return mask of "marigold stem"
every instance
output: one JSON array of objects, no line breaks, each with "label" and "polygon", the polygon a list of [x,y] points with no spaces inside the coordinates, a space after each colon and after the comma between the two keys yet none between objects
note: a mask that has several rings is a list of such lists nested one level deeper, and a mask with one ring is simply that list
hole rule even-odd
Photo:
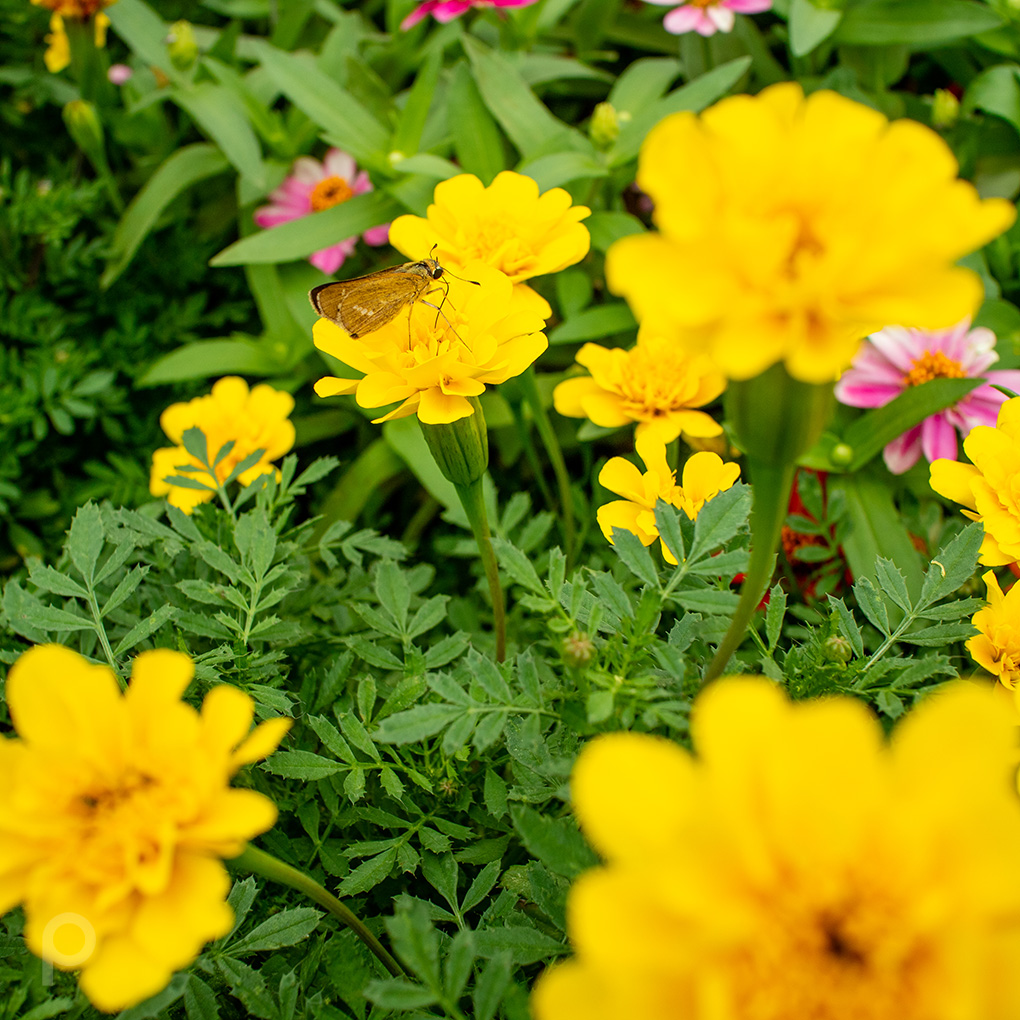
[{"label": "marigold stem", "polygon": [[519,377],[521,389],[531,408],[534,421],[552,466],[556,479],[560,502],[560,512],[563,528],[567,571],[572,567],[576,532],[572,488],[560,445],[540,394],[533,366],[529,366]]},{"label": "marigold stem", "polygon": [[467,485],[454,484],[464,509],[476,541],[489,585],[493,608],[496,645],[496,660],[500,662],[504,661],[506,652],[506,633],[505,600],[499,577],[496,559],[491,540],[491,536],[484,503],[482,479],[480,478]]},{"label": "marigold stem", "polygon": [[752,544],[747,572],[742,586],[740,599],[728,629],[704,675],[704,683],[721,676],[730,658],[742,642],[749,624],[766,590],[774,569],[775,556],[786,517],[796,466],[794,462],[778,465],[751,462],[751,480],[753,484],[754,501],[751,519]]},{"label": "marigold stem", "polygon": [[396,977],[404,977],[404,972],[399,963],[388,952],[377,938],[345,904],[304,873],[262,850],[248,844],[240,855],[231,862],[240,867],[269,879],[295,888],[325,909],[354,932],[384,966],[389,974]]}]

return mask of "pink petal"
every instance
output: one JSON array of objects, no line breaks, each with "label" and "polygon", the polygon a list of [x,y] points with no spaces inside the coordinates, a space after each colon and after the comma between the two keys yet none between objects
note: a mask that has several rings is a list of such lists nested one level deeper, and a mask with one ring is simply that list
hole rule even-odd
[{"label": "pink petal", "polygon": [[670,34],[683,34],[697,29],[703,18],[700,8],[685,6],[681,6],[666,14],[662,24]]},{"label": "pink petal", "polygon": [[957,432],[942,412],[926,418],[921,424],[922,444],[922,450],[926,459],[931,463],[938,459],[945,459],[956,460],[958,452]]},{"label": "pink petal", "polygon": [[373,186],[367,172],[362,170],[354,179],[353,181],[349,181],[350,187],[355,195],[365,193],[373,190]]},{"label": "pink petal", "polygon": [[913,367],[916,360],[922,356],[926,348],[925,341],[915,335],[915,331],[893,325],[870,336],[867,341],[883,354],[886,359],[906,375]]},{"label": "pink petal", "polygon": [[[1003,386],[1020,395],[1020,370],[995,370],[985,374],[985,377],[989,383]],[[994,391],[999,397],[1004,399],[1002,394],[997,391]],[[975,392],[980,392],[984,387],[979,387]]]},{"label": "pink petal", "polygon": [[390,224],[387,223],[380,226],[371,228],[365,231],[362,236],[365,242],[372,246],[379,246],[388,243],[388,233]]},{"label": "pink petal", "polygon": [[337,176],[350,183],[355,175],[357,169],[355,161],[349,154],[337,148],[331,148],[327,153],[323,162],[323,166],[326,177]]},{"label": "pink petal", "polygon": [[438,3],[432,12],[435,19],[441,23],[446,23],[453,20],[461,15],[473,5],[468,0],[442,0],[442,2]]},{"label": "pink petal", "polygon": [[738,13],[749,14],[764,12],[772,8],[773,0],[723,0],[723,2],[729,9]]},{"label": "pink petal", "polygon": [[726,33],[732,31],[735,23],[735,16],[732,10],[725,6],[717,5],[704,8],[705,20],[713,26],[711,31],[706,31],[704,26],[698,28],[698,33],[707,36],[713,34],[717,30]]},{"label": "pink petal", "polygon": [[290,210],[283,210],[278,205],[257,209],[253,215],[253,220],[259,227],[268,228],[303,217],[304,213],[295,213]]},{"label": "pink petal", "polygon": [[866,382],[849,381],[845,375],[836,385],[835,390],[836,399],[843,404],[854,407],[867,408],[881,407],[890,402],[902,392],[904,388],[902,384],[896,386]]},{"label": "pink petal", "polygon": [[494,6],[498,8],[514,8],[518,7],[529,6],[538,0],[493,0]]},{"label": "pink petal", "polygon": [[340,268],[347,257],[353,252],[356,243],[355,239],[351,238],[325,249],[319,251],[310,256],[308,261],[327,275],[333,274]]},{"label": "pink petal", "polygon": [[911,468],[919,459],[921,452],[921,427],[919,424],[885,446],[883,453],[883,458],[889,471],[894,474],[902,474]]},{"label": "pink petal", "polygon": [[406,31],[413,27],[428,16],[432,6],[434,6],[435,0],[427,0],[403,19],[399,27],[401,31]]},{"label": "pink petal", "polygon": [[294,163],[290,177],[284,182],[283,187],[287,187],[291,182],[295,182],[312,187],[327,176],[321,163],[310,157],[304,156],[298,158]]}]

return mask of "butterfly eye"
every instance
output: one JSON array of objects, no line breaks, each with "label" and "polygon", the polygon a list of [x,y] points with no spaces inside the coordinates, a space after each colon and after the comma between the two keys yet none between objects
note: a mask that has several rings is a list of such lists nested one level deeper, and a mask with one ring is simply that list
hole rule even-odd
[{"label": "butterfly eye", "polygon": [[441,266],[437,266],[432,272],[432,279],[436,280],[440,279],[443,275],[444,271]]}]

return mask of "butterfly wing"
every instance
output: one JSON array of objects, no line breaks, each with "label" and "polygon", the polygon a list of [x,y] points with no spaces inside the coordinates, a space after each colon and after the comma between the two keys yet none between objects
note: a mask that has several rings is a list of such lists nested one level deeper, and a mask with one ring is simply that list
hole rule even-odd
[{"label": "butterfly wing", "polygon": [[354,339],[377,330],[393,319],[403,307],[417,299],[427,282],[420,273],[410,272],[404,266],[380,271],[355,279],[324,284],[314,288],[309,295],[312,305],[318,313],[340,326]]}]

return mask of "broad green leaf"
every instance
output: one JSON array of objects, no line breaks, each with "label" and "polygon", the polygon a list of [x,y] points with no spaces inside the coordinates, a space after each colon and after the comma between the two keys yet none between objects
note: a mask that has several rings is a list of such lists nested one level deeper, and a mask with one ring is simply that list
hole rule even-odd
[{"label": "broad green leaf", "polygon": [[171,95],[175,102],[183,108],[209,138],[215,143],[238,172],[249,180],[252,186],[261,191],[266,188],[266,178],[260,145],[243,107],[235,95],[222,86],[207,81],[200,84],[172,91]]},{"label": "broad green leaf", "polygon": [[353,155],[358,162],[382,166],[388,152],[389,132],[350,92],[343,88],[316,66],[310,56],[287,53],[261,40],[252,43],[255,54],[282,93],[323,130],[330,142]]},{"label": "broad green leaf", "polygon": [[141,60],[144,65],[159,68],[172,82],[182,82],[185,76],[171,62],[166,39],[170,27],[155,13],[151,7],[140,0],[122,0],[103,12],[109,19],[115,36],[124,42]]},{"label": "broad green leaf", "polygon": [[597,858],[584,839],[572,817],[556,818],[542,814],[533,808],[515,804],[510,810],[514,827],[528,851],[555,873],[571,879],[597,863]]},{"label": "broad green leaf", "polygon": [[869,410],[852,424],[844,433],[843,442],[853,449],[854,455],[846,471],[856,472],[878,454],[890,442],[931,415],[956,403],[972,390],[984,383],[981,379],[947,379],[934,379],[917,386],[909,387],[887,405]]},{"label": "broad green leaf", "polygon": [[604,177],[608,176],[609,171],[593,154],[570,151],[555,153],[539,157],[521,165],[518,169],[519,173],[529,176],[537,182],[541,192],[578,180]]},{"label": "broad green leaf", "polygon": [[552,962],[557,956],[565,954],[569,949],[566,945],[533,928],[522,925],[514,925],[501,928],[489,928],[475,932],[476,945],[480,956],[491,957],[505,951],[512,953],[515,963],[520,966],[541,962],[546,964]]},{"label": "broad green leaf", "polygon": [[388,744],[405,744],[426,739],[438,733],[453,721],[464,713],[465,709],[457,705],[434,704],[424,704],[398,713],[383,719],[375,733],[376,742]]},{"label": "broad green leaf", "polygon": [[129,264],[140,244],[156,224],[163,211],[181,193],[196,183],[223,172],[229,168],[228,160],[213,144],[197,143],[177,149],[152,175],[130,203],[114,232],[110,249],[110,258],[100,281],[101,288],[108,288]]},{"label": "broad green leaf", "polygon": [[448,109],[458,111],[450,120],[450,128],[458,161],[465,172],[474,173],[487,187],[499,172],[505,169],[503,136],[483,100],[467,63],[461,62],[455,68],[448,94]]},{"label": "broad green leaf", "polygon": [[402,1013],[435,1003],[438,997],[438,992],[401,978],[375,979],[365,987],[364,994],[373,1003],[388,1010],[395,1010]]},{"label": "broad green leaf", "polygon": [[646,229],[638,218],[628,213],[608,211],[594,213],[583,221],[591,236],[592,247],[597,251],[606,252],[613,243],[623,237],[643,233]]},{"label": "broad green leaf", "polygon": [[611,167],[619,166],[635,158],[646,135],[657,123],[670,114],[686,110],[698,112],[715,102],[727,93],[746,72],[751,62],[751,57],[741,57],[711,70],[639,111],[622,129],[615,145],[608,155],[608,162]]},{"label": "broad green leaf", "polygon": [[489,50],[473,37],[468,35],[464,37],[464,45],[470,59],[479,91],[486,105],[523,157],[546,150],[555,145],[568,146],[570,137],[579,134],[553,116],[543,103],[537,98],[508,60],[499,53]]},{"label": "broad green leaf", "polygon": [[403,153],[409,156],[418,152],[422,135],[435,92],[442,64],[443,50],[436,47],[418,70],[397,124],[390,147],[393,152]]},{"label": "broad green leaf", "polygon": [[630,116],[659,99],[681,72],[683,67],[678,60],[671,58],[642,58],[628,65],[622,72],[612,88],[607,100],[619,114],[624,113]]},{"label": "broad green leaf", "polygon": [[810,0],[791,0],[789,17],[790,47],[792,54],[796,57],[802,57],[811,52],[835,31],[843,16],[843,10],[819,7]]},{"label": "broad green leaf", "polygon": [[989,5],[971,0],[863,0],[846,10],[834,36],[835,41],[842,43],[882,46],[897,44],[906,44],[919,48],[939,46],[998,27],[1004,21]]},{"label": "broad green leaf", "polygon": [[551,330],[548,335],[550,345],[554,346],[591,340],[605,339],[610,336],[636,329],[638,324],[629,307],[623,301],[592,307],[580,312]]},{"label": "broad green leaf", "polygon": [[1020,67],[1016,64],[1000,64],[987,69],[973,79],[967,87],[962,104],[962,112],[966,113],[978,109],[1005,119],[1020,132]]},{"label": "broad green leaf", "polygon": [[274,915],[237,941],[231,944],[229,950],[232,956],[242,956],[257,952],[271,951],[296,944],[301,941],[315,929],[323,915],[318,911],[310,907],[288,908]]},{"label": "broad green leaf", "polygon": [[405,211],[394,199],[379,190],[355,196],[347,201],[322,211],[254,233],[235,242],[209,260],[212,266],[244,265],[250,263],[280,263],[304,257],[335,244],[341,240],[359,235],[369,228],[388,222]]}]

